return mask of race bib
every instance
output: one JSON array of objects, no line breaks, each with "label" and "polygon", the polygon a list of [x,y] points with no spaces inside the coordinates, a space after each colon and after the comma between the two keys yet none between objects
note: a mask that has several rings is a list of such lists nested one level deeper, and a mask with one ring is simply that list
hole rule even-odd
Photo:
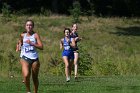
[{"label": "race bib", "polygon": [[64,48],[65,50],[69,50],[70,48],[70,46],[65,46]]},{"label": "race bib", "polygon": [[33,51],[34,49],[34,47],[32,46],[27,46],[29,47],[25,47],[25,52]]}]

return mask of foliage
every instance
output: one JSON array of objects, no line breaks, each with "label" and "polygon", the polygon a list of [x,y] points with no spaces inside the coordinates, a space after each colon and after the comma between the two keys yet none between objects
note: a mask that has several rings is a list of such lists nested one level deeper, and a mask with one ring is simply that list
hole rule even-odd
[{"label": "foliage", "polygon": [[10,5],[9,5],[6,3],[4,3],[2,9],[3,18],[4,17],[10,17],[10,11],[11,13],[10,9]]},{"label": "foliage", "polygon": [[79,23],[80,21],[81,9],[80,11],[81,8],[80,3],[77,1],[76,0],[73,4],[73,9],[70,10],[70,12],[73,18],[73,22],[75,23]]},{"label": "foliage", "polygon": [[51,15],[51,11],[46,9],[43,7],[41,7],[40,14],[40,15],[49,16]]},{"label": "foliage", "polygon": [[91,70],[92,68],[93,59],[89,53],[85,51],[87,51],[87,50],[81,43],[79,46],[80,49],[79,50],[80,58],[79,56],[78,67],[78,73],[81,75],[89,75],[87,72]]},{"label": "foliage", "polygon": [[11,21],[10,20],[11,14],[10,5],[6,4],[8,3],[3,3],[2,12],[3,22]]},{"label": "foliage", "polygon": [[[140,64],[139,66],[140,58],[139,60],[140,56],[139,50],[140,52],[140,46],[138,42],[140,41],[140,35],[139,31],[140,29],[139,22],[140,24],[140,20],[139,18],[115,17],[104,18],[98,17],[90,17],[92,18],[91,22],[87,21],[86,17],[81,17],[83,21],[79,24],[78,25],[78,34],[82,37],[82,41],[79,43],[79,57],[80,55],[78,73],[81,75],[101,76],[112,75],[140,75],[139,68],[140,70]],[[16,76],[21,75],[21,67],[18,61],[19,61],[19,53],[15,51],[15,47],[20,34],[24,31],[24,27],[23,26],[25,22],[23,22],[27,19],[31,19],[35,21],[35,26],[34,30],[39,33],[44,46],[44,50],[42,51],[38,51],[39,53],[39,57],[41,65],[40,70],[40,76],[44,76],[48,74],[55,75],[64,75],[64,65],[61,56],[61,52],[62,52],[59,48],[59,42],[60,40],[63,36],[63,31],[64,27],[71,27],[71,17],[67,16],[50,16],[48,17],[35,15],[31,16],[23,15],[25,16],[16,16],[15,20],[8,21],[7,23],[3,24],[1,20],[2,20],[2,16],[0,16],[0,40],[1,44],[0,49],[0,75],[4,76],[8,76],[9,71],[13,71]],[[13,63],[12,59],[13,60],[16,59]]]},{"label": "foliage", "polygon": [[92,20],[91,21],[91,16],[95,16],[95,8],[94,4],[89,2],[90,6],[89,4],[90,8],[89,10],[85,10],[83,14],[86,16],[87,16],[88,21],[91,22]]},{"label": "foliage", "polygon": [[[45,14],[43,11],[43,14],[48,15],[49,15],[50,11],[51,11],[52,14],[63,14],[68,15],[70,14],[69,9],[71,7],[73,7],[73,3],[77,2],[78,1],[80,4],[81,10],[82,12],[91,10],[90,12],[94,13],[94,15],[99,16],[128,16],[140,16],[140,10],[139,12],[140,6],[140,0],[61,0],[31,0],[27,2],[26,0],[0,0],[0,9],[2,8],[2,4],[5,3],[6,3],[11,6],[11,10],[17,12],[17,14],[32,14],[37,13],[39,15],[41,13],[42,13],[42,6],[45,10]],[[92,5],[94,8],[94,9],[91,7]]]},{"label": "foliage", "polygon": [[8,54],[8,60],[9,64],[8,69],[9,67],[8,72],[8,76],[13,76],[17,73],[20,73],[20,68],[17,67],[16,64],[17,63],[19,59],[13,54],[13,51],[9,51]]},{"label": "foliage", "polygon": [[55,56],[56,57],[51,57],[51,59],[50,59],[48,64],[49,66],[49,72],[53,75],[58,75],[56,76],[61,75],[65,75],[63,74],[64,72],[64,64],[61,57]]}]

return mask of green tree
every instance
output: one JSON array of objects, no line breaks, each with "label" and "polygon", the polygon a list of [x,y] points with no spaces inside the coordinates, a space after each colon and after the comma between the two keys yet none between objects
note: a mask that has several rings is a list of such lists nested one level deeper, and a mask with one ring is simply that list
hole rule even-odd
[{"label": "green tree", "polygon": [[75,1],[74,3],[73,1],[73,7],[70,11],[71,14],[73,18],[73,22],[75,23],[79,23],[80,22],[81,8],[79,1]]}]

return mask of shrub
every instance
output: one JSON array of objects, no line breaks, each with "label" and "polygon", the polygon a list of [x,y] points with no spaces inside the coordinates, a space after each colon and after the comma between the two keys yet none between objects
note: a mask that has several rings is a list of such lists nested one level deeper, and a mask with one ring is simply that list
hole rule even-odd
[{"label": "shrub", "polygon": [[81,8],[80,10],[81,7],[79,2],[77,1],[76,0],[73,4],[73,9],[70,10],[70,12],[73,18],[73,22],[75,23],[79,23],[80,22],[80,18],[79,18],[81,14]]},{"label": "shrub", "polygon": [[80,47],[79,54],[80,54],[79,59],[78,66],[79,64],[78,73],[81,75],[88,75],[88,72],[90,72],[92,67],[92,63],[93,59],[90,54],[86,52],[87,50],[84,46],[80,45],[78,46]]},{"label": "shrub", "polygon": [[11,21],[10,20],[11,15],[10,12],[11,14],[10,7],[7,3],[4,3],[2,8],[2,12],[3,22]]},{"label": "shrub", "polygon": [[41,7],[40,11],[40,15],[49,16],[52,14],[50,10],[46,9],[43,7]]},{"label": "shrub", "polygon": [[49,66],[48,71],[49,69],[50,74],[55,75],[62,75],[64,73],[63,69],[64,71],[64,67],[63,62],[61,57],[55,56],[54,57],[50,57],[52,58],[50,59],[48,64]]}]

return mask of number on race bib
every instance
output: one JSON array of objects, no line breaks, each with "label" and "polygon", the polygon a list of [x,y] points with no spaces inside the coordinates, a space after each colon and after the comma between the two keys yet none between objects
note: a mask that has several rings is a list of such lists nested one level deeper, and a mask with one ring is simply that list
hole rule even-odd
[{"label": "number on race bib", "polygon": [[34,50],[33,46],[27,46],[29,47],[25,47],[25,52],[33,51]]},{"label": "number on race bib", "polygon": [[70,46],[65,46],[64,48],[65,50],[69,50],[70,48]]}]

